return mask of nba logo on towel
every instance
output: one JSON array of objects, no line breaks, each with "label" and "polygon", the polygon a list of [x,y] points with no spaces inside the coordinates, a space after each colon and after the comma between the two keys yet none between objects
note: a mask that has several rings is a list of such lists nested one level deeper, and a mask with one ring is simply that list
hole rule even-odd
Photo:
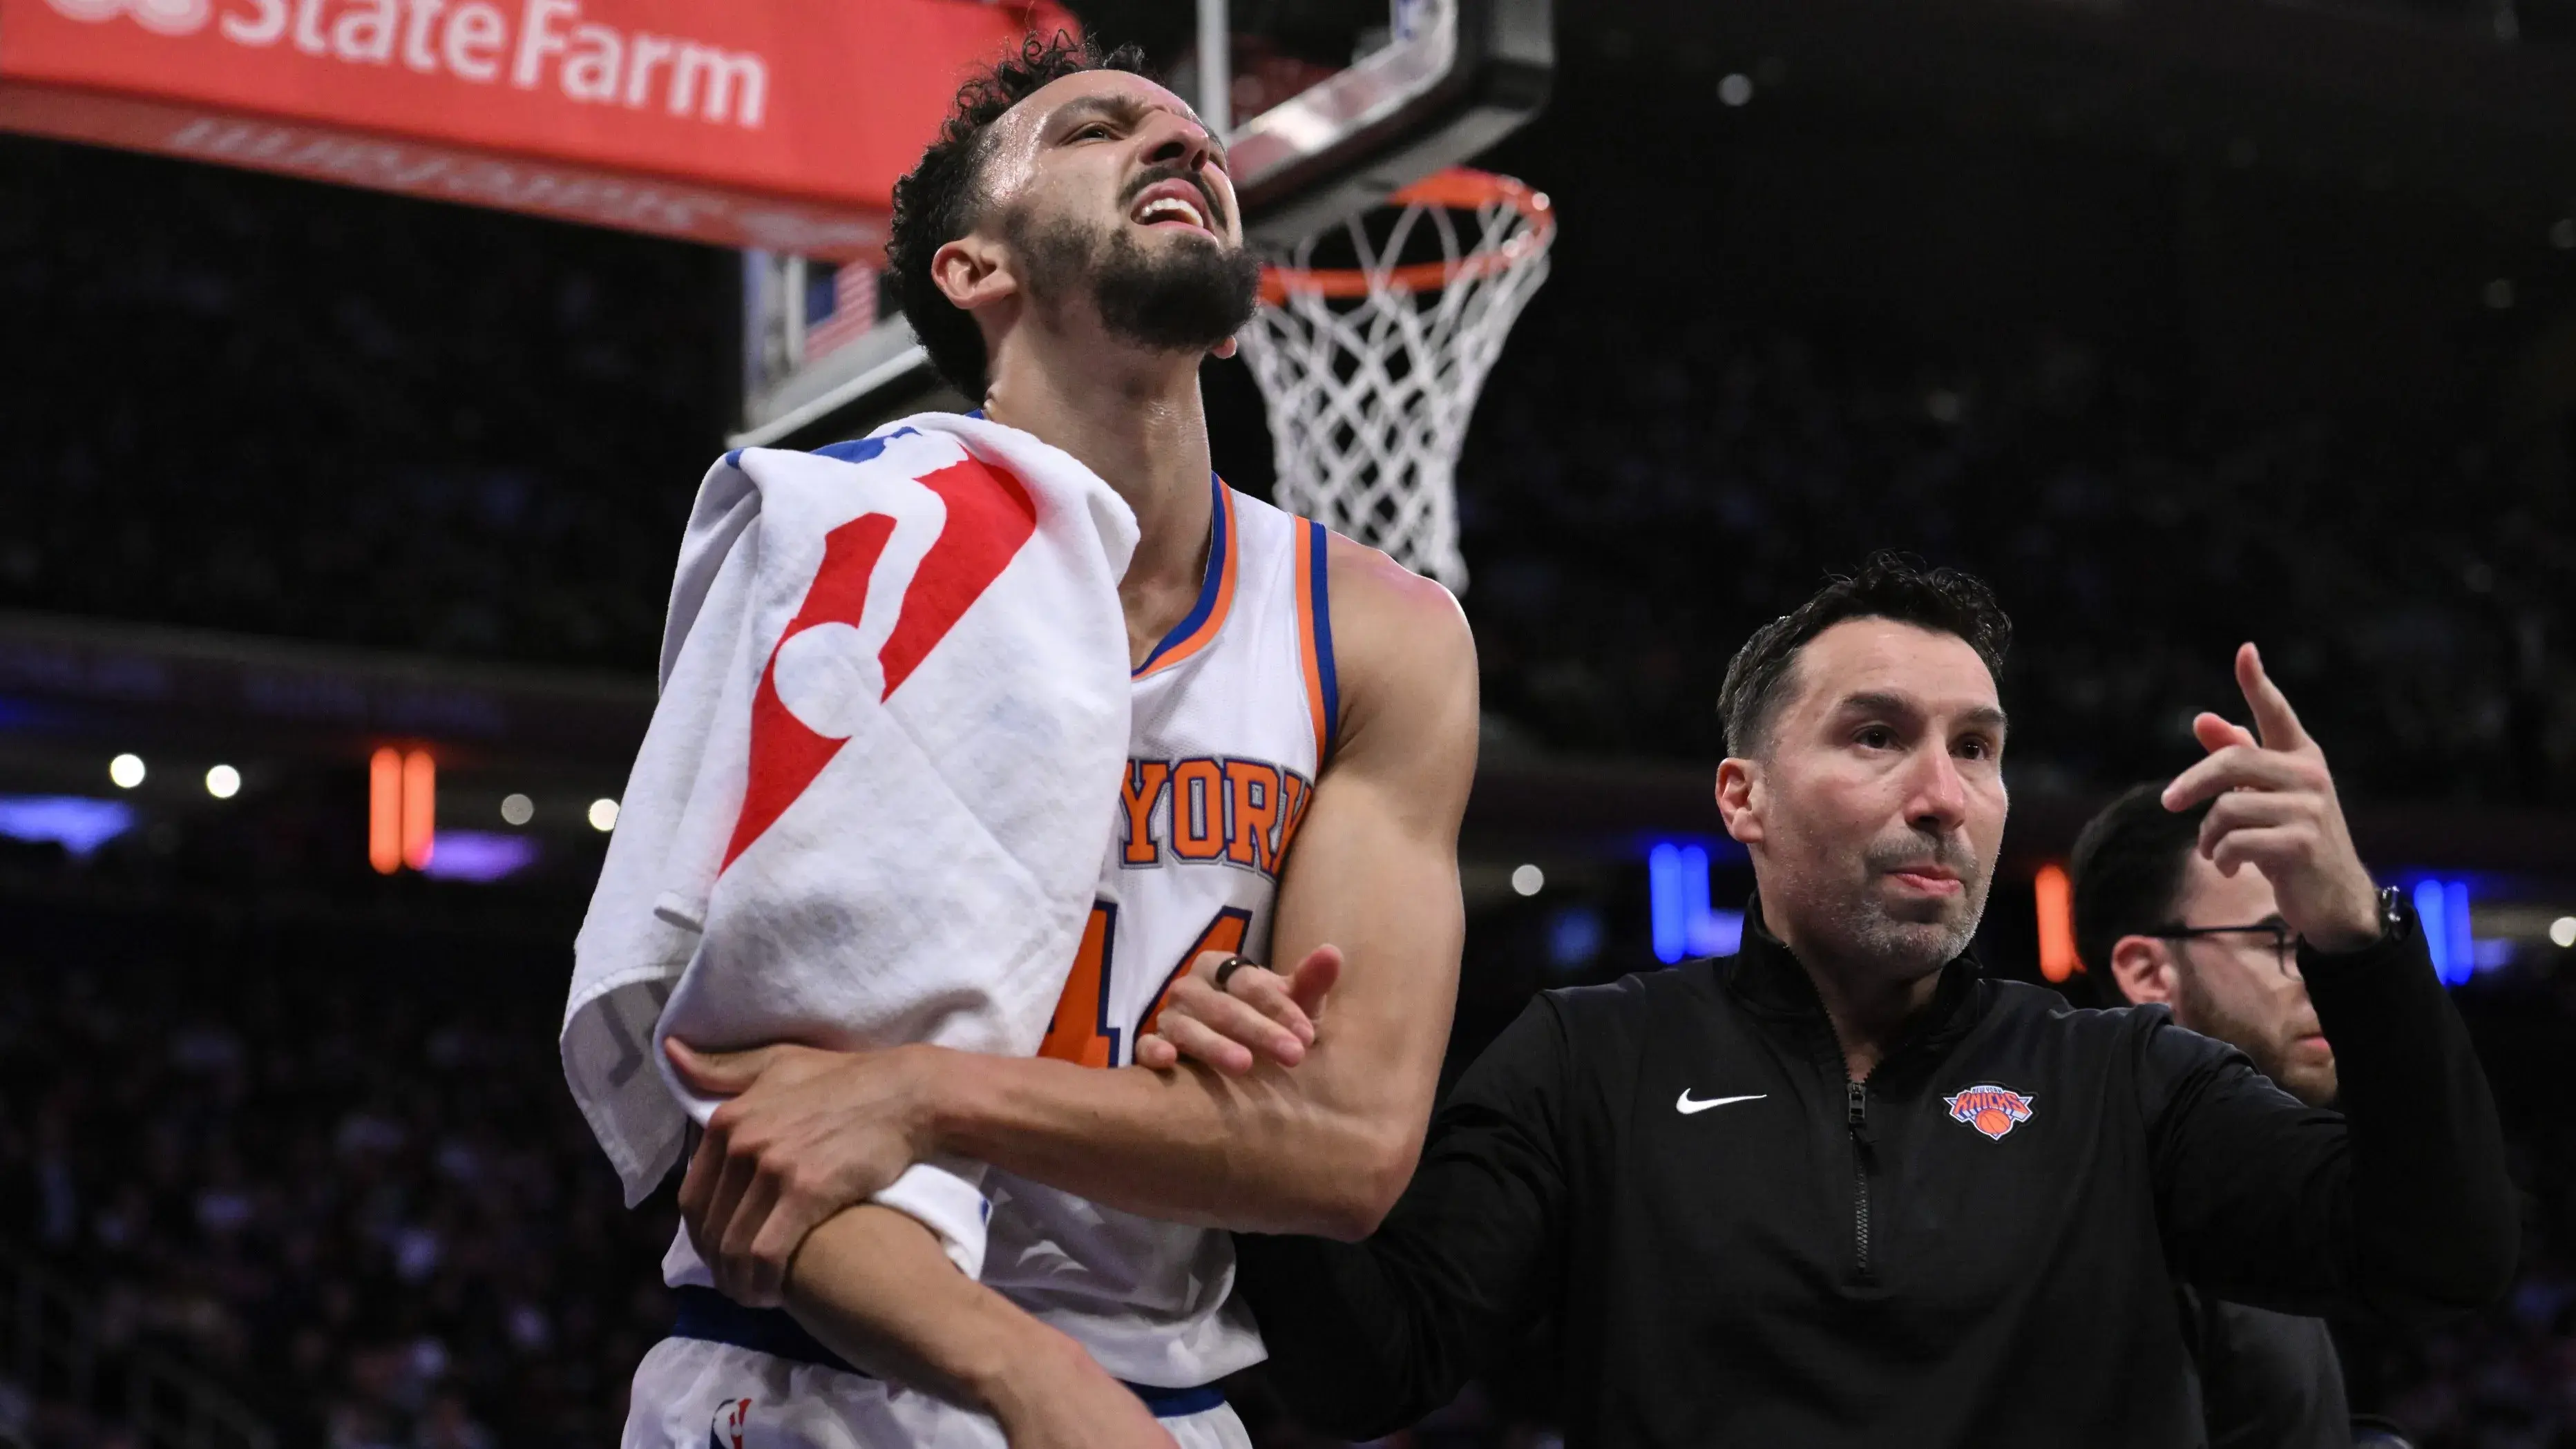
[{"label": "nba logo on towel", "polygon": [[[828,715],[852,703],[832,690],[802,691],[781,674],[865,682],[874,702],[890,697],[1000,574],[1035,530],[1036,506],[1025,485],[1004,469],[971,458],[924,475],[908,485],[931,506],[904,511],[938,520],[899,549],[893,547],[901,520],[891,511],[866,512],[826,534],[824,556],[797,613],[776,645],[753,702],[749,768],[744,803],[720,869],[730,864],[800,796],[847,741],[847,726],[835,726]],[[810,644],[862,648],[868,656],[857,671],[793,668],[799,659],[816,654]],[[871,588],[898,552],[904,573],[890,590]]]},{"label": "nba logo on towel", "polygon": [[1991,1084],[1979,1084],[1944,1099],[1953,1120],[1969,1124],[1991,1139],[2001,1139],[2032,1116],[2032,1099],[2007,1088]]},{"label": "nba logo on towel", "polygon": [[710,1427],[709,1449],[744,1449],[744,1433],[753,1399],[727,1400],[718,1410]]}]

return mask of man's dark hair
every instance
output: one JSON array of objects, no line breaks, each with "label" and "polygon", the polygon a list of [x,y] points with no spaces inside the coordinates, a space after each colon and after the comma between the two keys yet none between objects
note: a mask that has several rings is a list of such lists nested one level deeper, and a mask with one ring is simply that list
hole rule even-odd
[{"label": "man's dark hair", "polygon": [[2079,835],[2070,860],[2073,925],[2079,957],[2102,984],[2106,996],[2116,1001],[2121,993],[2108,976],[2112,946],[2123,936],[2148,933],[2174,926],[2188,856],[2195,850],[2208,801],[2183,812],[2167,811],[2162,802],[2163,782],[2150,782],[2131,787],[2089,821]]},{"label": "man's dark hair", "polygon": [[1999,682],[2012,626],[1987,585],[1971,574],[1949,567],[1926,569],[1904,556],[1885,552],[1873,555],[1855,575],[1835,578],[1800,607],[1759,630],[1738,651],[1728,669],[1717,701],[1729,755],[1746,758],[1759,754],[1790,691],[1796,659],[1807,643],[1835,624],[1858,618],[1884,618],[1959,637],[1973,648]]},{"label": "man's dark hair", "polygon": [[1112,70],[1144,74],[1145,54],[1132,45],[1105,52],[1060,31],[1049,39],[1030,34],[1017,52],[970,79],[957,93],[954,109],[914,169],[896,182],[886,253],[901,308],[937,371],[971,400],[981,403],[988,386],[988,356],[975,318],[949,301],[932,280],[932,260],[942,246],[970,232],[981,218],[981,175],[993,123],[1021,100],[1057,79],[1089,71]]}]

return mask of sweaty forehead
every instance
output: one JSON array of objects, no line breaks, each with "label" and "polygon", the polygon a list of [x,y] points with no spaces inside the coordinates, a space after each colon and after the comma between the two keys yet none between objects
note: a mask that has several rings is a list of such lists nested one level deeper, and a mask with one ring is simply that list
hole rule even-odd
[{"label": "sweaty forehead", "polygon": [[1058,78],[1017,102],[995,125],[1005,146],[1029,143],[1045,130],[1049,122],[1069,108],[1112,110],[1163,110],[1195,120],[1196,112],[1176,94],[1146,77],[1117,70],[1092,70]]}]

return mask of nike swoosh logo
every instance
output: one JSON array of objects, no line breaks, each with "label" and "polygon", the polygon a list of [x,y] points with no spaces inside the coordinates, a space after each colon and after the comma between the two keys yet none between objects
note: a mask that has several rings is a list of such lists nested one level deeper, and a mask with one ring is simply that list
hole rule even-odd
[{"label": "nike swoosh logo", "polygon": [[1677,1110],[1684,1115],[1689,1115],[1717,1107],[1742,1102],[1764,1099],[1768,1094],[1751,1094],[1694,1101],[1686,1088],[1677,1101]]}]

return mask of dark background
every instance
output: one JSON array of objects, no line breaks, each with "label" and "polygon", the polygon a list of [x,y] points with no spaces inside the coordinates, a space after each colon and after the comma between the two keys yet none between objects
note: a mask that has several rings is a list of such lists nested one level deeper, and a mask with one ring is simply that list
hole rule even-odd
[{"label": "dark background", "polygon": [[[1705,806],[1718,676],[1745,635],[1878,547],[1980,572],[2012,610],[2013,832],[1983,946],[1998,973],[2036,977],[2029,875],[2111,791],[2187,764],[2193,710],[2237,713],[2226,663],[2252,637],[2328,751],[2375,868],[2470,881],[2487,965],[2459,989],[2512,1129],[2529,1211],[2527,1273],[2506,1307],[2435,1334],[2351,1334],[2353,1393],[2435,1445],[2576,1444],[2576,1330],[2564,1075],[2576,1014],[2548,922],[2576,912],[2576,129],[2564,7],[2057,6],[1952,0],[1902,15],[1816,5],[1619,3],[1565,8],[1551,108],[1484,162],[1549,190],[1563,219],[1552,271],[1489,384],[1460,471],[1470,614],[1485,672],[1484,760],[1464,851],[1472,917],[1452,1071],[1540,988],[1650,968],[1645,850],[1658,840],[1710,841],[1719,905],[1750,885]],[[607,1441],[634,1361],[668,1322],[657,1273],[668,1200],[629,1214],[561,1086],[553,1046],[569,952],[602,837],[566,822],[623,778],[624,757],[533,724],[576,690],[604,710],[645,704],[680,521],[737,408],[738,261],[680,244],[30,140],[0,142],[0,792],[108,794],[106,755],[155,740],[135,826],[90,854],[0,838],[0,1246],[81,1301],[105,1354],[192,1364],[298,1444],[456,1446]],[[214,670],[274,649],[324,678],[397,678],[494,704],[504,722],[442,757],[442,807],[485,826],[505,787],[538,797],[539,865],[497,885],[374,874],[365,866],[363,730],[67,706],[25,683],[76,636],[114,659],[196,648]],[[141,1442],[117,1394],[25,1349],[0,1364],[0,1429],[48,1446]],[[1421,1444],[1542,1443],[1551,1400],[1545,1337],[1414,1438]],[[1239,65],[1348,57],[1354,10],[1238,1]],[[1257,395],[1239,365],[1211,364],[1206,380],[1222,472],[1257,493],[1271,478]],[[1095,29],[1177,57],[1188,35],[1155,7],[1088,6]],[[1300,1442],[1253,1380],[1238,1387],[1265,1443]],[[250,782],[218,807],[189,778],[220,756]],[[1503,884],[1520,863],[1546,867],[1535,897]]]}]

